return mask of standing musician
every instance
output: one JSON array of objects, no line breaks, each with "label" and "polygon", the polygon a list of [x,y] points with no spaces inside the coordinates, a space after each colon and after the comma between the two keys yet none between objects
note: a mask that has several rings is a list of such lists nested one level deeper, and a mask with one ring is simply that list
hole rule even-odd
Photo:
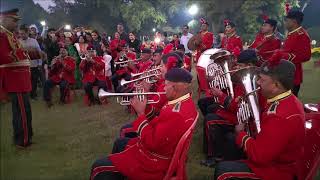
[{"label": "standing musician", "polygon": [[288,180],[296,179],[298,169],[297,162],[301,157],[303,152],[303,147],[305,136],[305,123],[304,110],[300,101],[292,94],[291,90],[293,86],[295,70],[294,64],[288,61],[280,59],[274,61],[270,61],[263,64],[259,75],[258,84],[261,88],[261,92],[264,97],[268,98],[266,107],[261,115],[261,130],[254,138],[247,135],[244,129],[244,124],[237,125],[235,129],[236,137],[236,143],[245,153],[248,159],[241,161],[227,161],[218,163],[215,169],[215,179],[219,180],[230,179],[245,179]]},{"label": "standing musician", "polygon": [[[181,62],[180,58],[177,54],[173,53],[169,53],[162,58],[161,65],[160,72],[161,70],[161,76],[158,80],[154,85],[154,87],[152,87],[150,83],[143,82],[143,86],[144,92],[164,92],[165,82],[165,74],[170,70],[173,68],[180,68],[181,66]],[[166,96],[167,95],[162,94],[158,95],[147,96],[148,100],[153,100],[158,102],[154,104],[148,104],[145,110],[145,113],[148,120],[151,121],[154,117],[158,115],[162,107],[166,104],[168,100]],[[120,131],[120,137],[127,137],[131,138],[133,137],[137,137],[137,135],[132,129],[132,123],[130,123],[123,126]]]},{"label": "standing musician", "polygon": [[[237,117],[236,115],[240,98],[245,95],[245,92],[243,86],[240,82],[233,82],[234,92],[234,98],[226,94],[218,88],[212,88],[211,92],[213,96],[217,97],[218,101],[216,103],[213,98],[214,97],[209,97],[198,100],[198,105],[204,117],[204,147],[204,151],[207,155],[206,160],[201,161],[201,165],[212,167],[218,162],[224,160],[232,160],[241,158],[242,154],[239,149],[234,145],[232,137],[234,129],[234,127],[237,123]],[[240,69],[255,66],[258,60],[256,54],[255,50],[249,49],[241,52],[239,56],[237,64],[233,69]],[[260,98],[260,103],[263,104],[263,100]]]},{"label": "standing musician", "polygon": [[[133,123],[133,129],[138,133],[138,138],[135,138],[135,142],[127,146],[124,142],[122,148],[118,148],[118,152],[114,152],[107,157],[96,160],[92,167],[90,180],[107,179],[123,179],[125,175],[127,178],[136,180],[151,179],[163,179],[168,168],[177,145],[182,136],[194,121],[197,115],[196,108],[191,97],[191,87],[192,75],[186,70],[179,68],[173,68],[165,74],[165,88],[166,95],[169,101],[161,110],[158,116],[151,121],[148,121],[145,115],[146,99],[142,102],[135,98],[133,98],[131,102],[138,115],[137,119]],[[174,127],[174,131],[170,131],[171,128]],[[130,138],[126,140],[129,142]]]},{"label": "standing musician", "polygon": [[[214,36],[213,33],[208,31],[209,25],[209,23],[203,18],[201,18],[200,21],[201,25],[201,29],[198,35],[200,36],[201,40],[201,42],[197,48],[195,54],[196,52],[196,60],[197,62],[202,53],[203,52],[208,49],[212,48],[214,40]],[[193,43],[197,44],[200,43],[196,41]]]},{"label": "standing musician", "polygon": [[32,116],[28,93],[31,91],[31,85],[30,62],[26,52],[25,53],[18,41],[13,32],[17,29],[17,23],[21,19],[17,14],[19,10],[17,9],[13,9],[6,11],[1,11],[0,14],[0,93],[8,93],[11,98],[12,106],[12,114],[13,134],[14,144],[18,147],[26,147],[32,145],[32,138],[33,134],[32,129]]},{"label": "standing musician", "polygon": [[60,89],[60,103],[65,105],[66,101],[66,97],[69,90],[70,86],[71,85],[75,83],[75,78],[74,74],[76,66],[74,57],[68,56],[68,53],[66,47],[62,46],[60,48],[60,54],[52,60],[51,68],[49,74],[49,78],[45,82],[43,90],[43,95],[48,107],[50,107],[54,104],[52,104],[51,92],[52,88],[56,85],[59,85]]},{"label": "standing musician", "polygon": [[310,38],[308,34],[304,28],[301,25],[304,15],[301,11],[292,10],[288,12],[285,21],[285,26],[289,32],[288,33],[287,37],[284,42],[283,47],[278,51],[274,53],[274,56],[280,56],[284,59],[291,61],[295,65],[296,69],[295,74],[294,85],[292,90],[294,95],[298,96],[299,90],[300,90],[300,86],[303,80],[303,74],[302,63],[310,60],[311,56],[311,47]]},{"label": "standing musician", "polygon": [[260,63],[267,60],[271,58],[271,57],[275,51],[275,50],[280,49],[281,45],[281,43],[280,39],[277,38],[274,33],[277,28],[277,21],[272,19],[266,19],[263,24],[261,28],[261,32],[257,35],[254,41],[249,47],[250,48],[252,48],[256,50],[258,57],[260,57],[262,61],[262,62],[258,62]]},{"label": "standing musician", "polygon": [[243,48],[242,43],[241,37],[237,35],[236,31],[236,27],[235,23],[234,23],[229,20],[225,20],[224,22],[225,28],[225,36],[222,38],[221,43],[221,48],[225,49],[231,52],[237,57],[238,57]]},{"label": "standing musician", "polygon": [[[82,81],[84,85],[84,89],[89,101],[89,106],[95,104],[95,98],[93,92],[93,86],[98,86],[98,92],[100,88],[101,88],[107,91],[107,88],[105,74],[105,65],[103,57],[99,56],[96,56],[96,53],[92,46],[88,46],[87,51],[89,52],[88,53],[87,57],[83,60],[82,60],[80,64],[80,68],[83,74],[83,79]],[[96,99],[99,104],[101,102],[97,100],[99,99]]]}]

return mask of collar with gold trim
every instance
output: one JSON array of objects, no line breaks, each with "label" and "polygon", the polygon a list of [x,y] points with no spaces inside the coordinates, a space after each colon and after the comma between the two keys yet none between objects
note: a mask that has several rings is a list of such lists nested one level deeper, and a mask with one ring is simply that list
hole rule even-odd
[{"label": "collar with gold trim", "polygon": [[1,28],[7,33],[11,36],[13,36],[13,33],[3,26],[1,24],[0,27]]},{"label": "collar with gold trim", "polygon": [[187,98],[191,97],[190,93],[187,94],[176,99],[168,102],[168,105],[176,104],[177,103],[184,100],[189,99]]},{"label": "collar with gold trim", "polygon": [[272,98],[268,99],[267,98],[267,103],[272,103],[279,100],[284,98],[287,97],[292,94],[291,90],[289,90],[276,96]]},{"label": "collar with gold trim", "polygon": [[296,29],[289,32],[288,31],[288,35],[290,35],[300,30],[301,28],[302,30],[302,26],[301,26],[297,28]]},{"label": "collar with gold trim", "polygon": [[272,34],[266,35],[265,34],[264,38],[268,38],[273,36],[274,34],[273,32]]}]

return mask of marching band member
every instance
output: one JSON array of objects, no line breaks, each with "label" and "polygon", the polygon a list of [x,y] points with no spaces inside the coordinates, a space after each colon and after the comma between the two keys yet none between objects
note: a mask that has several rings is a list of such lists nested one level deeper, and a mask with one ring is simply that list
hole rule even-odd
[{"label": "marching band member", "polygon": [[[93,86],[98,86],[98,90],[101,88],[107,91],[106,81],[105,72],[105,65],[103,57],[99,56],[96,56],[95,51],[92,46],[88,46],[88,55],[86,59],[82,60],[80,64],[80,68],[82,71],[83,75],[83,79],[82,81],[84,85],[84,89],[86,94],[88,97],[89,101],[89,105],[93,105],[95,102],[95,98],[93,92]],[[100,102],[101,101],[97,102],[100,103]]]},{"label": "marching band member", "polygon": [[112,91],[112,84],[111,79],[112,75],[111,66],[112,56],[109,54],[111,54],[107,46],[107,44],[103,43],[102,42],[101,48],[104,53],[103,57],[105,65],[105,73],[107,85],[107,88]]},{"label": "marching band member", "polygon": [[[161,63],[161,76],[157,82],[153,85],[155,86],[153,92],[164,92],[165,82],[165,74],[170,70],[173,68],[180,68],[181,66],[181,60],[179,60],[180,57],[174,53],[170,53],[163,57]],[[147,98],[155,101],[159,100],[157,103],[153,104],[148,104],[145,111],[146,116],[149,121],[150,121],[159,113],[161,109],[167,102],[168,101],[166,95],[161,94],[158,96],[159,95],[148,96]],[[132,123],[130,123],[123,126],[120,131],[120,137],[127,137],[131,138],[137,136],[136,133],[132,131]],[[146,92],[150,92],[152,88],[151,89],[151,84],[147,83],[144,80],[142,84],[145,93]]]},{"label": "marching band member", "polygon": [[228,20],[226,20],[224,21],[225,27],[225,36],[222,38],[221,43],[221,48],[225,49],[231,52],[237,57],[238,57],[243,48],[242,43],[241,37],[236,34],[236,24]]},{"label": "marching band member", "polygon": [[116,33],[115,31],[114,38],[115,39],[111,40],[110,45],[111,55],[114,61],[115,61],[119,58],[119,54],[122,50],[126,43],[126,41],[122,39],[120,39],[120,35],[117,31]]},{"label": "marching band member", "polygon": [[[242,155],[239,148],[236,147],[233,142],[229,137],[234,130],[234,127],[237,123],[237,119],[236,114],[238,109],[238,105],[240,97],[244,96],[245,92],[242,86],[238,83],[234,82],[233,84],[234,90],[234,98],[226,94],[217,88],[213,88],[211,91],[213,96],[217,97],[218,102],[214,102],[212,97],[204,98],[199,100],[198,103],[199,107],[204,114],[204,151],[207,155],[207,159],[202,161],[201,164],[207,166],[212,167],[219,161],[224,160],[239,159]],[[258,62],[257,58],[256,53],[253,49],[249,49],[241,52],[235,69],[239,69],[248,67],[253,66]],[[260,98],[259,98],[261,105],[264,101]]]},{"label": "marching band member", "polygon": [[259,58],[259,55],[262,59],[262,61],[264,61],[270,59],[273,54],[275,50],[280,49],[281,45],[281,41],[274,35],[275,30],[277,29],[277,21],[272,19],[266,19],[263,24],[261,28],[261,32],[257,35],[254,41],[249,47],[255,49],[257,52]]},{"label": "marching band member", "polygon": [[46,101],[48,107],[50,107],[53,105],[51,99],[51,90],[55,85],[59,85],[60,89],[60,103],[62,104],[66,103],[66,99],[65,99],[67,94],[68,88],[70,85],[75,83],[75,78],[74,74],[76,67],[76,62],[74,58],[70,56],[68,56],[68,53],[65,47],[61,46],[60,48],[60,52],[59,56],[58,56],[52,60],[51,69],[49,73],[49,79],[45,81],[43,91],[44,100]]},{"label": "marching band member", "polygon": [[13,32],[16,30],[18,22],[21,18],[17,14],[19,10],[17,9],[14,9],[6,11],[1,11],[0,14],[0,93],[8,93],[11,98],[12,106],[12,114],[13,134],[14,144],[18,147],[26,147],[32,145],[32,138],[33,134],[32,129],[32,116],[31,109],[28,92],[32,91],[31,90],[31,85],[30,62],[27,55],[23,50]]},{"label": "marching band member", "polygon": [[[213,33],[208,31],[209,25],[209,23],[203,18],[200,19],[201,25],[201,29],[199,33],[199,34],[201,38],[201,42],[202,42],[198,48],[196,50],[196,61],[198,60],[202,53],[203,52],[208,49],[212,48],[214,41],[214,37]],[[196,41],[195,43],[197,43]]]},{"label": "marching band member", "polygon": [[[134,138],[136,142],[128,146],[124,143],[123,147],[116,153],[111,154],[107,157],[96,160],[92,167],[90,180],[107,179],[121,179],[125,176],[130,179],[137,179],[141,180],[148,179],[163,179],[170,163],[177,144],[181,137],[194,121],[197,115],[196,108],[191,97],[191,87],[192,75],[186,70],[179,68],[173,68],[165,74],[165,88],[166,95],[169,101],[161,110],[158,116],[149,122],[145,116],[146,98],[142,103],[136,98],[132,99],[132,105],[138,114],[138,118],[133,123],[133,129],[138,133],[138,138]],[[168,131],[171,127],[175,127],[175,131]]]},{"label": "marching band member", "polygon": [[185,46],[183,44],[179,44],[177,48],[177,51],[183,53],[183,68],[189,71],[190,73],[191,71],[192,66],[191,59],[188,55],[185,54]]},{"label": "marching band member", "polygon": [[151,49],[147,48],[144,48],[141,52],[141,60],[135,64],[134,62],[130,62],[129,61],[128,66],[132,72],[136,73],[141,72],[143,72],[149,69],[153,64],[152,60],[151,59],[152,52]]},{"label": "marching band member", "polygon": [[283,47],[278,51],[274,53],[274,56],[278,56],[278,54],[281,54],[282,58],[290,61],[296,66],[294,85],[293,90],[293,94],[297,96],[299,92],[301,84],[303,80],[303,74],[302,63],[310,60],[311,56],[311,47],[310,38],[308,34],[304,28],[301,25],[304,15],[301,11],[291,10],[287,15],[285,21],[285,26],[289,32],[288,33],[287,37],[284,42]]},{"label": "marching band member", "polygon": [[301,103],[291,92],[294,80],[295,68],[293,63],[283,60],[270,61],[263,64],[259,76],[258,84],[261,88],[262,95],[268,99],[266,107],[261,115],[261,131],[257,134],[255,138],[249,137],[244,130],[244,124],[237,125],[235,129],[236,137],[236,144],[243,149],[247,157],[245,161],[227,161],[218,163],[215,169],[215,179],[219,180],[230,179],[245,179],[284,180],[291,180],[297,178],[297,161],[301,158],[303,151],[303,147],[305,136],[305,123],[304,110]]}]

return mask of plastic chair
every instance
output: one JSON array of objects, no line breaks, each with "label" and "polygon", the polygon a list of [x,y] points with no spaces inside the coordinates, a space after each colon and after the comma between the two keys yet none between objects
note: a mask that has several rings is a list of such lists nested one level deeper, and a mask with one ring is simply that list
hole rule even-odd
[{"label": "plastic chair", "polygon": [[210,96],[208,84],[206,76],[206,70],[204,68],[197,66],[196,69],[198,80],[198,98],[200,98],[201,92],[205,92],[206,97],[209,97]]},{"label": "plastic chair", "polygon": [[193,123],[190,127],[183,135],[180,139],[177,145],[173,156],[166,174],[164,178],[164,180],[185,180],[187,179],[186,170],[186,166],[187,154],[190,147],[191,142],[194,129],[197,122],[198,121],[199,113],[197,113],[197,115]]},{"label": "plastic chair", "polygon": [[306,113],[306,135],[305,140],[303,157],[298,163],[298,167],[299,171],[298,178],[300,180],[313,180],[315,177],[320,165],[320,113],[318,112],[316,113]]}]

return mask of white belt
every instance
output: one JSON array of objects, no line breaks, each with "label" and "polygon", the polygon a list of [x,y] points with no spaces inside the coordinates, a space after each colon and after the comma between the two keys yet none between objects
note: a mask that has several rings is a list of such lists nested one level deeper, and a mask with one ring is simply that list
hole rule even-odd
[{"label": "white belt", "polygon": [[23,61],[12,62],[12,63],[0,65],[0,68],[13,67],[26,66],[30,67],[30,61],[28,60],[21,60]]}]

